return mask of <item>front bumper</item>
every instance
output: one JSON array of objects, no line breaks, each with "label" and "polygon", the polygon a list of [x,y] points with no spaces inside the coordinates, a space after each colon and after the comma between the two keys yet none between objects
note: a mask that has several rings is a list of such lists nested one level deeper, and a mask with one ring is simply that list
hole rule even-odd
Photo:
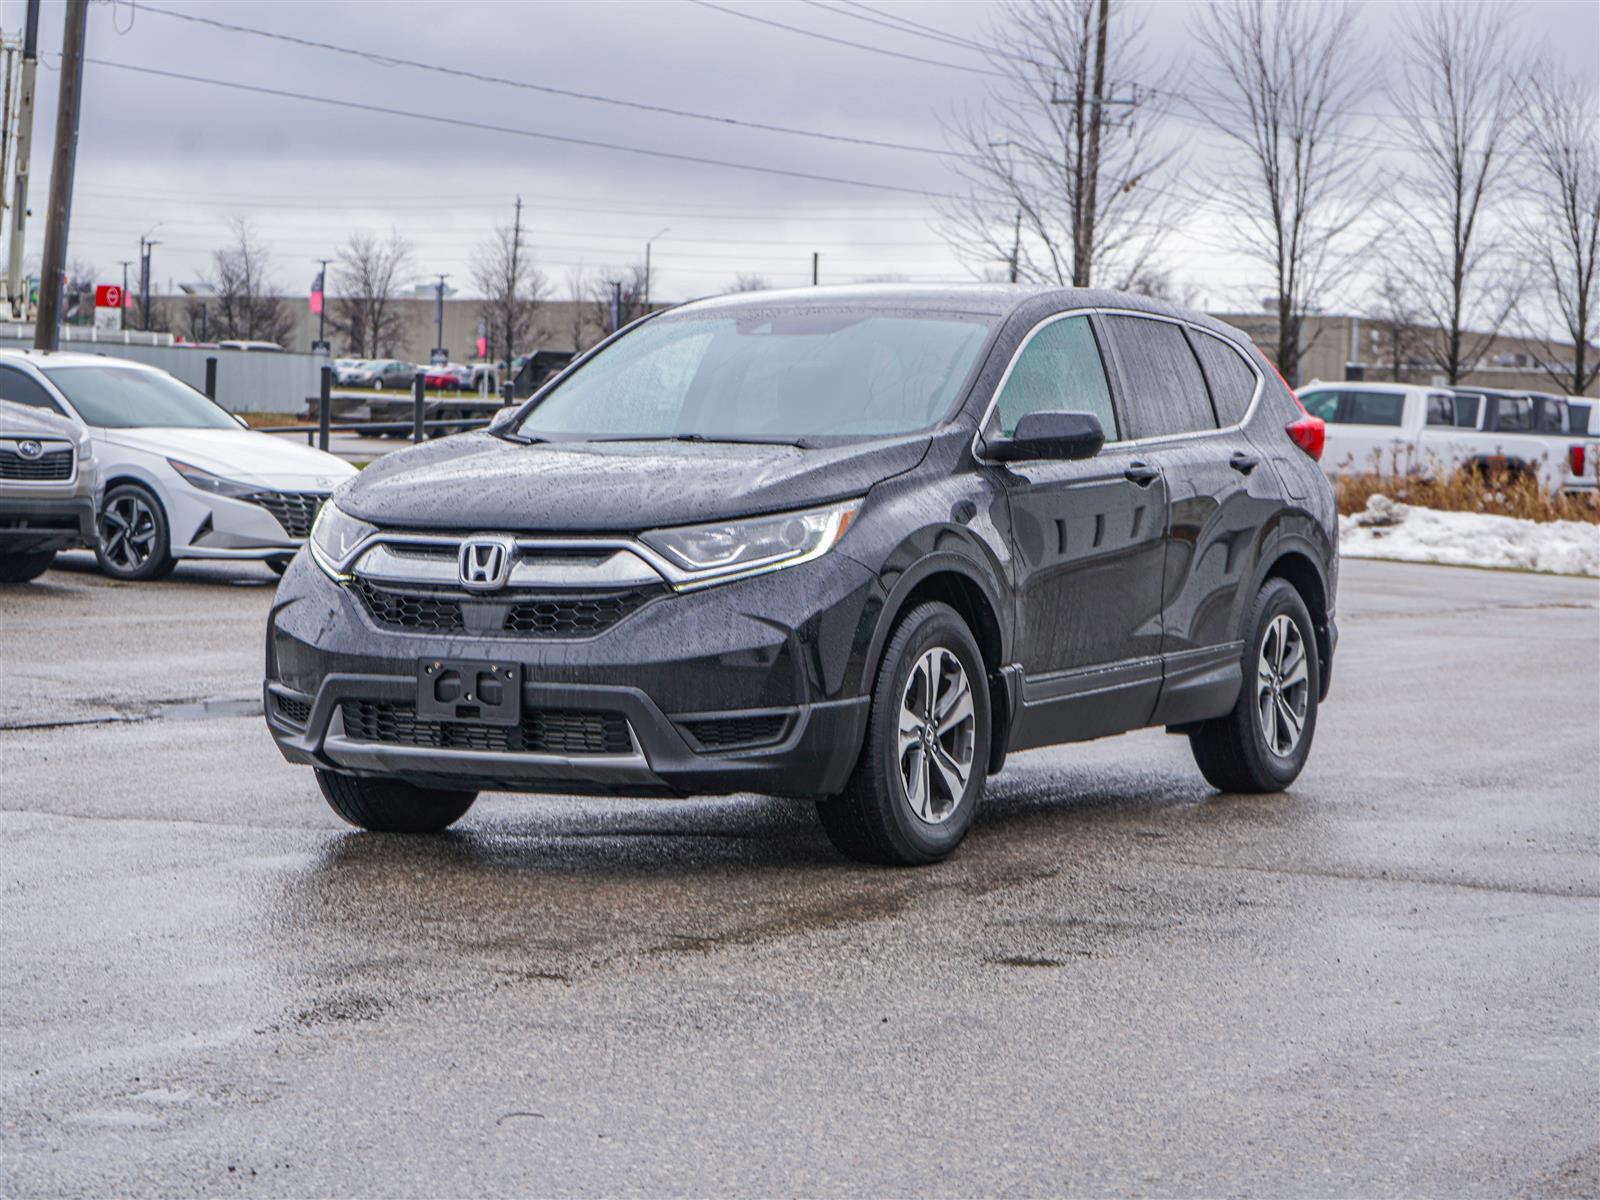
[{"label": "front bumper", "polygon": [[0,553],[28,553],[94,545],[96,536],[96,505],[93,496],[79,495],[45,499],[0,496]]},{"label": "front bumper", "polygon": [[[573,638],[420,634],[381,628],[350,588],[333,583],[301,555],[286,574],[270,621],[264,702],[270,731],[286,759],[350,774],[400,778],[421,786],[638,795],[722,794],[747,791],[804,797],[841,791],[858,757],[868,716],[861,666],[877,611],[878,586],[868,571],[843,556],[831,555],[804,566],[686,594],[662,593],[596,636]],[[428,657],[516,663],[521,667],[523,724],[515,734],[473,724],[416,720],[417,664]],[[582,737],[539,738],[551,721],[564,729],[603,720],[623,734],[582,747]],[[376,710],[391,724],[350,726]]]}]

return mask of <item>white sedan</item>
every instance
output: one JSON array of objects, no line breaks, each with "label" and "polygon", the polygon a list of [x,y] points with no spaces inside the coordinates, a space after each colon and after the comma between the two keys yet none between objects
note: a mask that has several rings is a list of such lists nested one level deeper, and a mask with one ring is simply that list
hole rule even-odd
[{"label": "white sedan", "polygon": [[0,398],[56,411],[88,430],[106,485],[98,520],[96,554],[103,572],[126,581],[163,578],[181,558],[260,560],[280,572],[307,536],[318,509],[334,488],[356,473],[340,458],[282,437],[254,432],[202,394],[154,366],[96,355],[0,350]]}]

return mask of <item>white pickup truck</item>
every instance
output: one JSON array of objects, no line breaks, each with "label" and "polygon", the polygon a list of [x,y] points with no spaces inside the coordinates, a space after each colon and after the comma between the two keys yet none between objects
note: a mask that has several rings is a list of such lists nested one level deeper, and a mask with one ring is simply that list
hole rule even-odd
[{"label": "white pickup truck", "polygon": [[1597,445],[1587,432],[1575,432],[1572,420],[1593,420],[1594,406],[1582,415],[1570,412],[1566,397],[1472,387],[1440,388],[1391,383],[1314,381],[1299,389],[1299,398],[1309,414],[1325,421],[1324,470],[1334,475],[1375,471],[1382,474],[1412,471],[1448,472],[1465,467],[1535,473],[1550,490],[1579,491],[1594,489]]}]

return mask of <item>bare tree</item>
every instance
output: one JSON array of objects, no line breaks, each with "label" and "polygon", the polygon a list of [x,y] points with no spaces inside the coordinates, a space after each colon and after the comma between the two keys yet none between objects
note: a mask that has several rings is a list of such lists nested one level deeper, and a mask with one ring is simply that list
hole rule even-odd
[{"label": "bare tree", "polygon": [[770,290],[772,286],[766,277],[756,273],[738,273],[727,290],[731,293],[741,293]]},{"label": "bare tree", "polygon": [[1006,263],[1011,279],[1085,287],[1110,281],[1116,287],[1137,274],[1155,250],[1166,228],[1166,193],[1150,183],[1171,156],[1156,145],[1154,131],[1161,103],[1150,95],[1139,101],[1139,120],[1110,133],[1118,111],[1134,98],[1108,95],[1113,82],[1147,76],[1151,68],[1142,49],[1142,25],[1131,0],[1005,0],[986,38],[993,67],[1007,74],[979,106],[952,117],[947,136],[959,154],[952,164],[967,184],[961,198],[938,202],[941,234],[964,261],[979,272],[998,261]]},{"label": "bare tree", "polygon": [[611,270],[598,275],[589,280],[588,291],[591,322],[602,337],[644,315],[647,310],[645,299],[646,272],[642,263],[620,270]]},{"label": "bare tree", "polygon": [[352,234],[338,253],[336,282],[341,293],[332,307],[330,326],[343,336],[349,353],[372,360],[392,355],[405,336],[405,317],[395,304],[395,293],[402,278],[411,272],[412,246],[393,229],[386,240],[366,231]]},{"label": "bare tree", "polygon": [[65,272],[65,285],[62,299],[64,320],[69,322],[80,320],[86,323],[93,320],[94,306],[94,294],[98,279],[98,269],[91,261],[75,258],[68,260]]},{"label": "bare tree", "polygon": [[1200,75],[1193,101],[1195,112],[1242,152],[1247,168],[1218,172],[1208,189],[1226,220],[1235,250],[1259,262],[1270,275],[1277,326],[1273,359],[1286,380],[1298,383],[1305,316],[1355,265],[1354,227],[1361,215],[1364,197],[1353,194],[1346,136],[1349,104],[1369,91],[1370,72],[1363,67],[1354,6],[1292,3],[1268,6],[1263,0],[1214,0],[1193,23],[1194,36],[1208,52],[1212,69]]},{"label": "bare tree", "polygon": [[1166,301],[1186,307],[1194,307],[1199,295],[1199,289],[1193,282],[1179,277],[1169,268],[1148,266],[1123,283],[1123,289],[1136,294]]},{"label": "bare tree", "polygon": [[210,337],[214,339],[256,340],[283,344],[295,325],[293,316],[276,291],[270,272],[270,252],[261,244],[248,220],[238,219],[230,222],[233,241],[231,245],[213,252],[211,274],[205,281],[214,293],[214,298],[207,302]]},{"label": "bare tree", "polygon": [[1379,336],[1381,353],[1393,380],[1401,381],[1405,369],[1415,359],[1422,333],[1419,323],[1421,313],[1413,295],[1402,279],[1391,269],[1382,275],[1367,307],[1367,322]]},{"label": "bare tree", "polygon": [[[1593,86],[1578,76],[1560,76],[1544,63],[1526,72],[1519,93],[1519,133],[1527,168],[1524,172],[1523,204],[1515,226],[1520,258],[1531,267],[1535,285],[1533,296],[1521,308],[1525,350],[1555,385],[1568,394],[1582,395],[1600,374],[1600,360],[1591,344],[1600,340],[1600,157],[1600,140],[1595,119],[1596,98]],[[1572,341],[1572,357],[1566,361],[1551,352],[1547,334],[1558,327]]]},{"label": "bare tree", "polygon": [[1455,384],[1487,351],[1509,316],[1516,296],[1488,210],[1500,196],[1510,156],[1515,97],[1508,10],[1500,3],[1465,5],[1431,5],[1408,8],[1402,17],[1403,47],[1399,82],[1390,92],[1401,117],[1399,129],[1410,153],[1404,202],[1396,207],[1397,236],[1395,263],[1429,323],[1438,331],[1422,339],[1421,350]]},{"label": "bare tree", "polygon": [[567,302],[570,325],[570,333],[574,351],[580,354],[597,340],[592,333],[592,303],[593,283],[581,265],[567,273]]},{"label": "bare tree", "polygon": [[487,329],[488,358],[508,362],[524,347],[533,329],[536,312],[548,288],[546,277],[533,263],[531,253],[522,241],[520,228],[508,223],[496,228],[492,235],[474,251],[470,266],[474,285],[484,294],[477,310]]}]

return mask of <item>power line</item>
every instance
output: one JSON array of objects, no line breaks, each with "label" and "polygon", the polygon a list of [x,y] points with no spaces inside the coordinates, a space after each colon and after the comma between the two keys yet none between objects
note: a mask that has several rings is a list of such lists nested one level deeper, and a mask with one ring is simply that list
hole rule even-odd
[{"label": "power line", "polygon": [[959,63],[922,57],[850,40],[787,24],[751,13],[731,8],[705,0],[691,0],[693,4],[730,16],[736,17],[801,35],[890,57],[982,75],[1010,78],[1001,72]]},{"label": "power line", "polygon": [[[943,45],[1024,63],[1031,61],[999,48],[928,30],[906,27],[914,24],[896,16],[879,12],[865,5],[844,0],[850,8],[836,8],[819,0],[802,0],[808,5],[833,15],[863,21],[899,33],[924,38]],[[863,10],[858,12],[849,9]]]},{"label": "power line", "polygon": [[718,159],[501,125],[261,86],[106,60],[85,58],[97,66],[310,103],[527,138],[757,173],[934,198],[955,199],[954,195],[896,185]]},{"label": "power line", "polygon": [[487,74],[451,66],[378,54],[351,47],[147,5],[141,5],[140,11],[203,25],[229,32],[254,36],[357,58],[382,66],[401,66],[469,80],[665,115],[794,136],[944,157],[967,158],[971,156],[952,150],[779,125],[584,92]]},{"label": "power line", "polygon": [[962,37],[906,17],[873,7],[858,0],[842,0],[851,8],[860,10],[887,21],[895,22],[909,33],[986,54],[998,54],[1024,61],[1028,60],[1005,52],[984,43]]}]

